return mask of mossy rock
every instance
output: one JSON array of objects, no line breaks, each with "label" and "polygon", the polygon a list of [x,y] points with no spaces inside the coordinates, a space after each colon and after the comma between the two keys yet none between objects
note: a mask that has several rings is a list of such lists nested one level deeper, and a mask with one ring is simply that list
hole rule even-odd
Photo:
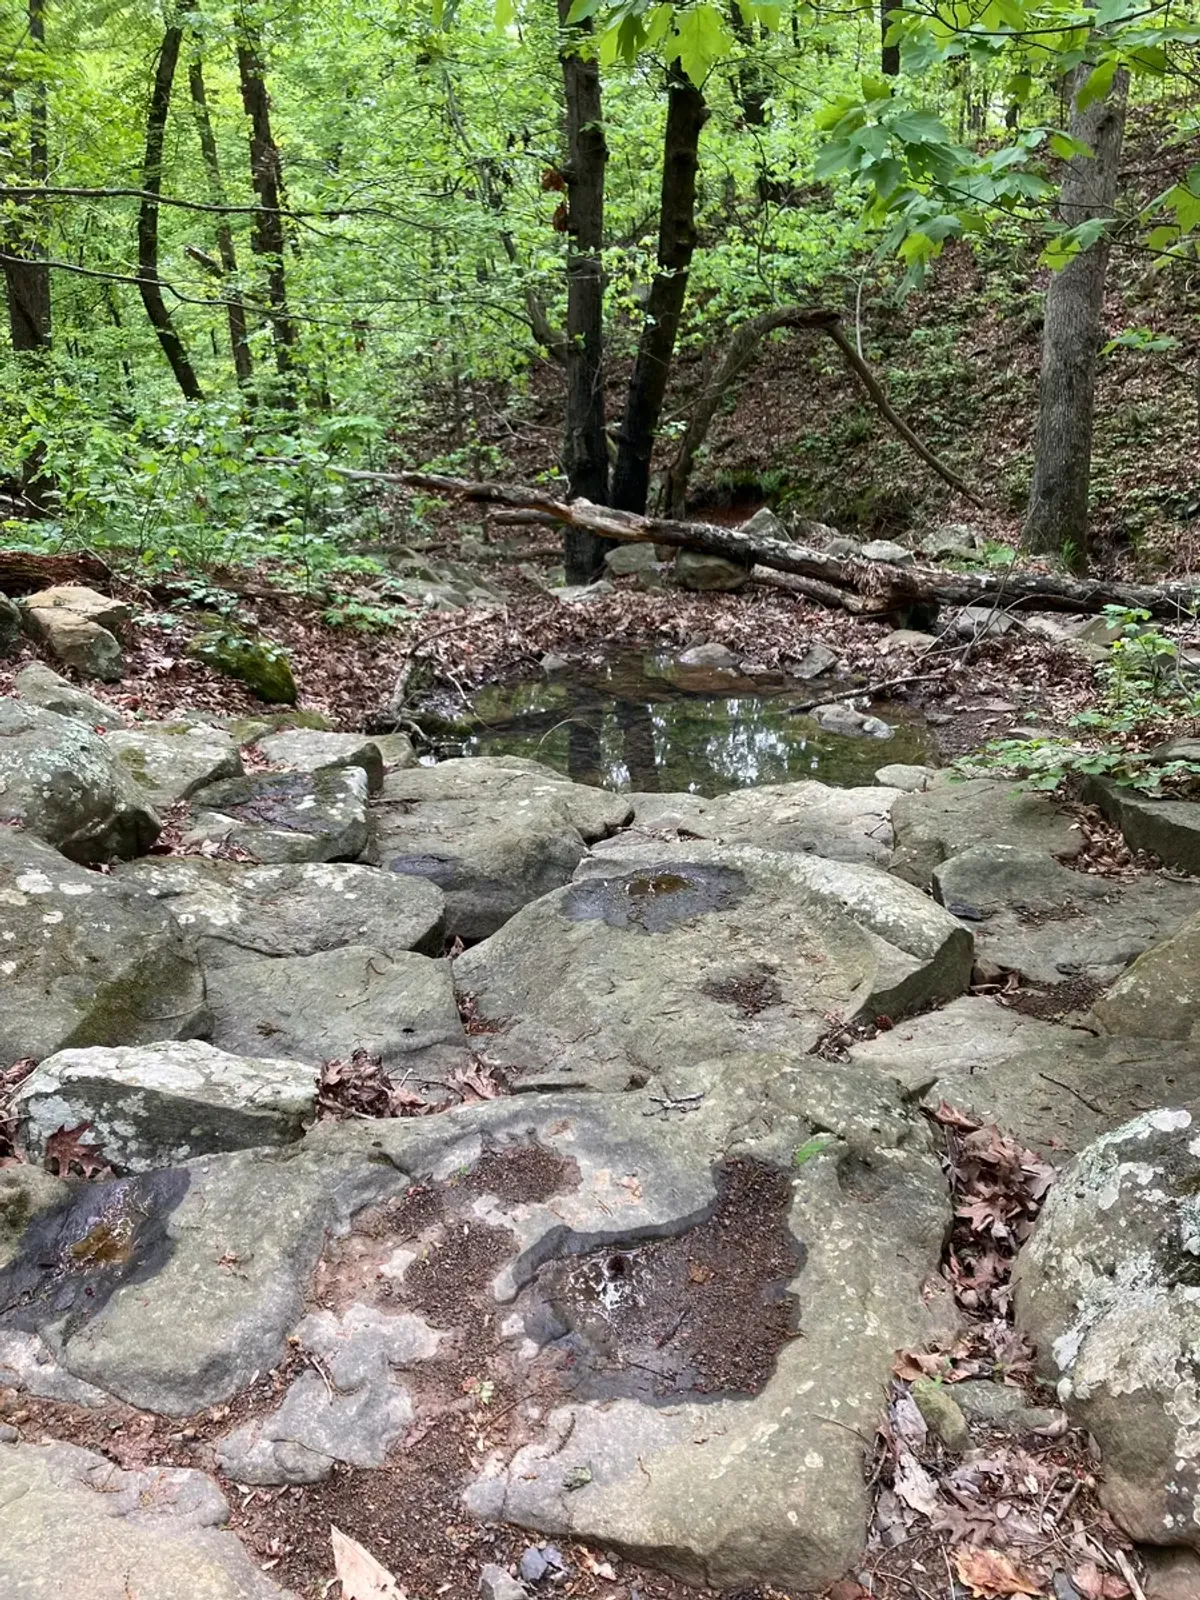
[{"label": "mossy rock", "polygon": [[189,642],[186,654],[245,684],[257,697],[270,704],[294,704],[297,698],[297,687],[286,653],[269,641],[215,629],[200,633]]}]

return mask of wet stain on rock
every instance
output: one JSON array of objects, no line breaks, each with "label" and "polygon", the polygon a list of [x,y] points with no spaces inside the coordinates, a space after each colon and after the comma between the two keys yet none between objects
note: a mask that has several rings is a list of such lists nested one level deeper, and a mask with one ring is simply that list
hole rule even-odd
[{"label": "wet stain on rock", "polygon": [[571,921],[601,920],[611,927],[650,934],[666,932],[704,914],[728,909],[739,904],[746,894],[746,879],[740,871],[725,866],[686,863],[665,863],[618,876],[586,879],[569,887],[563,903],[563,914]]},{"label": "wet stain on rock", "polygon": [[394,873],[422,878],[445,890],[458,888],[459,880],[458,863],[450,858],[429,854],[410,854],[390,857],[383,863],[384,869]]},{"label": "wet stain on rock", "polygon": [[766,968],[755,970],[721,979],[706,980],[700,987],[702,993],[707,997],[735,1008],[742,1018],[751,1018],[783,1002],[783,992],[778,982]]},{"label": "wet stain on rock", "polygon": [[187,1191],[190,1179],[186,1169],[164,1170],[80,1187],[67,1203],[34,1217],[23,1235],[17,1254],[0,1272],[0,1325],[32,1332],[51,1320],[60,1323],[64,1339],[97,1314],[119,1287],[153,1277],[172,1251],[167,1222]]},{"label": "wet stain on rock", "polygon": [[342,769],[313,772],[260,773],[207,786],[192,798],[196,807],[229,815],[245,823],[260,824],[289,831],[308,833],[322,820],[315,807],[318,802],[342,802],[347,798],[339,777],[330,777],[330,771],[341,773]]},{"label": "wet stain on rock", "polygon": [[463,1184],[476,1194],[490,1194],[506,1204],[542,1203],[559,1194],[578,1189],[581,1180],[578,1162],[535,1142],[486,1149],[464,1178]]}]

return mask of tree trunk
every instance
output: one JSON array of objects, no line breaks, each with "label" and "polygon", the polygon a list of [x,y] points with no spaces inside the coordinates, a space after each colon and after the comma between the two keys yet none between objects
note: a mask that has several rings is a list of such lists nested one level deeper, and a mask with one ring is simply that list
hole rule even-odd
[{"label": "tree trunk", "polygon": [[702,94],[686,77],[677,59],[669,68],[668,107],[664,147],[657,271],[650,294],[619,440],[610,499],[615,508],[641,513],[645,511],[649,490],[653,449],[686,295],[690,265],[696,244],[695,206],[700,134],[708,114]]},{"label": "tree trunk", "polygon": [[[1110,244],[1107,233],[1053,275],[1046,295],[1035,463],[1023,540],[1030,551],[1062,553],[1069,565],[1082,570],[1087,560],[1088,516],[1096,359],[1103,329],[1103,303]],[[1120,168],[1128,77],[1123,70],[1117,74],[1108,98],[1079,109],[1076,98],[1092,69],[1084,63],[1073,74],[1069,135],[1089,145],[1093,155],[1075,157],[1068,163],[1060,200],[1060,218],[1069,226],[1112,214]]]},{"label": "tree trunk", "polygon": [[[237,261],[231,228],[227,220],[220,218],[217,223],[217,243],[226,300],[232,358],[238,382],[244,386],[251,381],[253,370],[252,358],[248,341],[247,321],[244,303],[236,285]],[[222,180],[217,146],[208,107],[201,57],[197,56],[189,64],[189,84],[192,104],[208,186],[210,202],[214,205],[225,205],[226,196]]]},{"label": "tree trunk", "polygon": [[[566,110],[567,156],[567,334],[565,351],[566,391],[563,461],[571,495],[604,505],[609,499],[609,469],[604,397],[603,266],[605,175],[608,152],[603,124],[600,70],[594,51],[580,48],[591,33],[590,21],[568,32],[564,26],[571,0],[559,0],[559,18],[564,30],[560,51]],[[568,583],[588,582],[600,574],[609,542],[584,530],[567,528],[564,532],[564,559]]]},{"label": "tree trunk", "polygon": [[892,5],[889,0],[881,0],[879,12],[881,36],[881,72],[887,76],[898,76],[900,71],[900,47],[898,42],[888,43],[888,35],[893,23],[899,20],[900,10]]},{"label": "tree trunk", "polygon": [[[768,97],[768,90],[755,56],[760,48],[754,25],[746,16],[738,0],[731,0],[730,10],[733,30],[745,53],[744,61],[739,64],[734,81],[734,87],[744,123],[750,127],[764,127],[767,122],[766,104]],[[759,174],[761,187],[765,174]]]},{"label": "tree trunk", "polygon": [[[41,208],[31,199],[28,224],[11,226],[6,232],[4,272],[12,347],[17,352],[48,349],[51,343],[50,271],[43,259],[46,247],[37,234]],[[48,114],[46,85],[39,70],[30,90],[28,172],[31,184],[44,185],[48,182]],[[44,0],[28,0],[28,33],[41,61],[44,57],[45,31]],[[11,128],[17,116],[11,80],[4,95],[5,119]],[[9,135],[4,141],[7,164],[11,164],[13,155]]]},{"label": "tree trunk", "polygon": [[295,406],[292,381],[295,364],[296,328],[288,309],[284,255],[286,241],[282,205],[282,162],[271,128],[270,108],[260,43],[256,33],[246,24],[237,38],[237,56],[243,105],[251,124],[250,143],[251,179],[259,205],[252,237],[252,248],[267,266],[267,297],[270,305],[276,367],[283,384],[282,404]]},{"label": "tree trunk", "polygon": [[142,186],[146,195],[138,210],[138,286],[146,312],[184,396],[190,400],[203,400],[203,390],[163,298],[158,271],[158,196],[161,192],[164,141],[174,77],[182,39],[182,27],[174,22],[167,27],[158,58],[147,116]]}]

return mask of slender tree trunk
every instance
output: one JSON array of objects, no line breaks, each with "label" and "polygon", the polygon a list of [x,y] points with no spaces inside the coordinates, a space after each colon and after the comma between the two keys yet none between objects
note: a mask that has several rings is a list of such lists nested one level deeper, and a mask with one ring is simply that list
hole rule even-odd
[{"label": "slender tree trunk", "polygon": [[734,84],[744,123],[752,127],[764,127],[768,121],[766,106],[768,91],[756,59],[759,43],[754,25],[746,16],[738,0],[731,0],[730,11],[733,30],[745,53],[744,61],[739,65]]},{"label": "slender tree trunk", "polygon": [[881,36],[881,70],[885,76],[898,76],[900,71],[900,48],[898,43],[888,43],[888,35],[893,23],[899,20],[900,9],[892,5],[889,0],[881,0],[879,11]]},{"label": "slender tree trunk", "polygon": [[[571,0],[559,0],[559,17],[564,29],[560,55],[565,91],[567,147],[567,334],[565,350],[566,398],[563,456],[571,497],[582,497],[603,505],[609,498],[608,446],[605,425],[603,308],[605,303],[603,263],[605,175],[608,152],[603,124],[600,70],[593,50],[585,50],[591,31],[590,22],[566,33],[564,26]],[[564,558],[568,583],[587,582],[601,573],[609,542],[581,529],[564,529]]]},{"label": "slender tree trunk", "polygon": [[163,298],[158,269],[158,196],[161,192],[164,140],[176,67],[182,39],[182,26],[171,22],[167,27],[158,57],[146,125],[142,186],[147,196],[140,204],[138,220],[138,285],[144,307],[183,394],[190,400],[203,400],[203,390]]},{"label": "slender tree trunk", "polygon": [[[232,356],[238,383],[244,386],[250,382],[253,370],[244,302],[236,286],[237,260],[231,229],[227,220],[221,218],[217,224],[217,242],[225,293]],[[226,199],[215,136],[208,107],[201,57],[196,56],[189,65],[189,83],[192,105],[207,179],[210,203],[224,206]]]},{"label": "slender tree trunk", "polygon": [[668,108],[664,146],[658,255],[658,269],[651,290],[621,430],[612,481],[611,504],[620,509],[644,513],[649,492],[652,454],[687,289],[689,269],[696,244],[695,206],[700,134],[707,116],[703,94],[688,81],[677,60],[669,69]]},{"label": "slender tree trunk", "polygon": [[[1035,463],[1023,539],[1030,551],[1060,553],[1077,569],[1086,566],[1096,358],[1103,331],[1103,304],[1110,243],[1106,234],[1053,275],[1046,295]],[[1112,214],[1120,169],[1128,78],[1124,70],[1118,73],[1108,98],[1079,109],[1076,98],[1092,69],[1084,63],[1074,72],[1069,133],[1089,146],[1092,155],[1075,157],[1068,163],[1060,200],[1061,219],[1069,226]]]},{"label": "slender tree trunk", "polygon": [[251,178],[259,206],[252,237],[252,248],[265,263],[277,371],[284,384],[284,404],[294,404],[291,382],[295,366],[296,327],[288,309],[284,255],[286,241],[282,203],[282,161],[270,124],[270,101],[266,86],[260,43],[256,33],[247,26],[241,31],[236,48],[243,105],[251,124],[250,145]]},{"label": "slender tree trunk", "polygon": [[[50,270],[44,261],[45,247],[38,234],[43,204],[30,198],[27,222],[6,228],[4,271],[11,341],[15,352],[49,349],[51,341]],[[30,89],[28,175],[32,184],[46,184],[48,175],[48,111],[46,85],[39,70]],[[28,0],[28,33],[41,61],[44,54],[45,34],[45,0]],[[4,118],[11,129],[17,117],[12,81],[6,83],[3,96]],[[10,134],[4,138],[3,158],[6,168],[16,169]]]}]

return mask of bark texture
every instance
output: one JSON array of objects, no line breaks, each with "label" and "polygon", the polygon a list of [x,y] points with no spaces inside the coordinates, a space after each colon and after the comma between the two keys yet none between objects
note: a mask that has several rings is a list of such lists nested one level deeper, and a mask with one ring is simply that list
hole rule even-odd
[{"label": "bark texture", "polygon": [[[1024,535],[1026,547],[1032,551],[1062,553],[1077,569],[1086,565],[1096,359],[1103,332],[1103,303],[1110,247],[1107,233],[1054,274],[1046,295],[1035,463]],[[1085,143],[1093,154],[1073,158],[1067,165],[1059,206],[1062,222],[1072,227],[1091,219],[1113,215],[1122,149],[1128,76],[1119,71],[1108,97],[1080,109],[1077,98],[1092,69],[1082,64],[1073,75],[1069,134]]]},{"label": "bark texture", "polygon": [[252,237],[252,249],[265,265],[277,372],[283,382],[283,402],[293,401],[291,383],[295,367],[296,327],[288,307],[285,264],[286,236],[283,211],[282,162],[270,123],[270,101],[265,82],[265,70],[258,35],[246,26],[237,40],[238,69],[243,106],[250,123],[250,160],[251,180],[259,205]]},{"label": "bark texture", "polygon": [[900,10],[889,3],[889,0],[881,0],[879,11],[881,39],[881,70],[884,75],[897,76],[900,71],[900,48],[898,42],[888,43],[888,37],[892,24],[899,19]]},{"label": "bark texture", "polygon": [[668,106],[664,148],[657,271],[652,285],[620,434],[610,497],[611,503],[619,509],[641,513],[645,510],[649,491],[652,454],[687,289],[690,265],[696,244],[695,206],[700,134],[707,116],[703,94],[688,80],[676,60],[669,69]]},{"label": "bark texture", "polygon": [[[252,379],[253,367],[244,302],[237,288],[237,257],[229,222],[223,218],[217,222],[217,246],[226,299],[232,359],[239,384],[246,385]],[[226,198],[215,136],[208,107],[202,61],[198,55],[189,63],[189,88],[211,203],[217,206],[225,206]]]},{"label": "bark texture", "polygon": [[[51,305],[49,268],[42,259],[45,251],[38,237],[39,208],[32,201],[28,210],[28,226],[14,226],[6,231],[4,270],[11,342],[15,352],[48,349],[51,343]],[[32,86],[30,96],[28,156],[28,173],[31,184],[44,187],[48,181],[49,153],[46,85],[39,78]],[[45,48],[45,0],[29,0],[27,16],[30,41],[39,53]],[[16,118],[15,103],[11,82],[5,85],[3,111],[10,125]],[[5,166],[14,166],[12,147],[4,149]]]}]

